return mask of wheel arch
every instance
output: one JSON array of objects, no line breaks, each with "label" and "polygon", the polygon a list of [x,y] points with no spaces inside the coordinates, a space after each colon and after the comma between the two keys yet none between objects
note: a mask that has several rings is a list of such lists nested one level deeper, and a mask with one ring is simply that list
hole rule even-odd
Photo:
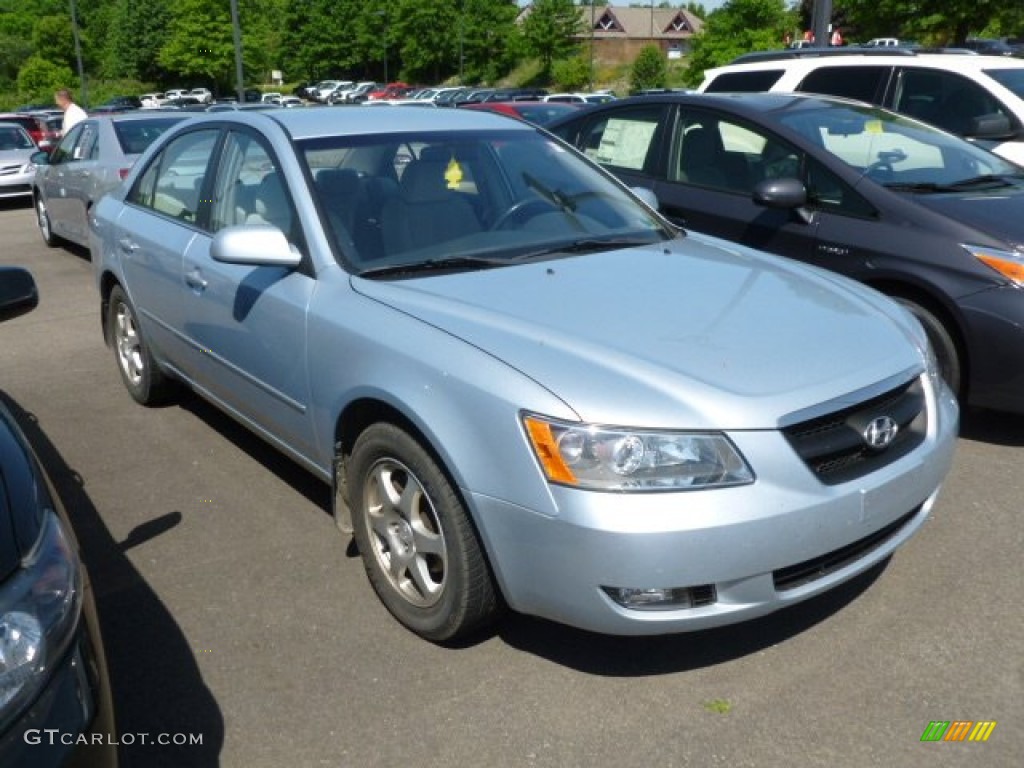
[{"label": "wheel arch", "polygon": [[897,280],[884,279],[866,282],[869,286],[890,297],[908,300],[917,304],[931,313],[941,322],[952,338],[957,350],[961,368],[961,401],[966,402],[969,391],[971,364],[970,354],[966,342],[966,332],[959,312],[945,300],[926,287]]},{"label": "wheel arch", "polygon": [[362,396],[346,404],[336,420],[334,435],[334,458],[332,470],[332,496],[335,507],[332,511],[339,527],[345,530],[342,520],[346,519],[351,527],[351,512],[347,484],[347,463],[355,442],[366,429],[376,423],[389,423],[403,430],[423,448],[445,476],[465,508],[469,522],[485,555],[487,567],[491,574],[501,600],[505,602],[505,589],[502,576],[496,565],[495,554],[491,549],[488,537],[482,535],[473,505],[463,492],[463,488],[444,453],[438,448],[433,438],[399,407],[382,399],[369,396]]}]

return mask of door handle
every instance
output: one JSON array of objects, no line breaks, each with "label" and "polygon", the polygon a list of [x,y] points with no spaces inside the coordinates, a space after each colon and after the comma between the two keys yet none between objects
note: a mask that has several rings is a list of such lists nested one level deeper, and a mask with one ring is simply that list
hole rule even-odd
[{"label": "door handle", "polygon": [[194,268],[185,274],[185,282],[193,289],[197,291],[202,291],[207,287],[208,283],[202,276],[201,272],[198,268]]},{"label": "door handle", "polygon": [[139,245],[127,237],[125,237],[118,240],[118,245],[123,252],[129,255],[134,254],[139,249]]}]

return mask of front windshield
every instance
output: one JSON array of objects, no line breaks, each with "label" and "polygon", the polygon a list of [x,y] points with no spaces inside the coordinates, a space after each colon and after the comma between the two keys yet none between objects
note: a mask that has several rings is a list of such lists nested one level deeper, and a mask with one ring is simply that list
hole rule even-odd
[{"label": "front windshield", "polygon": [[360,274],[399,274],[405,269],[439,265],[473,268],[664,240],[675,236],[656,215],[640,204],[608,176],[564,146],[538,132],[521,130],[470,131],[327,137],[301,142],[299,148],[314,181],[313,191],[324,217],[325,228],[344,264]]},{"label": "front windshield", "polygon": [[6,125],[0,125],[0,151],[24,150],[34,148],[35,145],[30,137],[23,129],[16,125],[8,124]]},{"label": "front windshield", "polygon": [[990,180],[992,184],[1020,180],[1022,169],[962,139],[911,119],[871,107],[846,104],[831,105],[795,110],[780,117],[780,121],[803,135],[878,183],[892,187],[944,188],[978,180]]}]

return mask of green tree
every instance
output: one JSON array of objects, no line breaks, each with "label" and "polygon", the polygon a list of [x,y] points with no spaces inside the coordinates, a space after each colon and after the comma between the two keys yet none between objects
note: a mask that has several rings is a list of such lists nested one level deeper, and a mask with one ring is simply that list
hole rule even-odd
[{"label": "green tree", "polygon": [[550,73],[552,62],[557,59],[565,58],[577,49],[578,43],[577,37],[583,28],[583,19],[580,9],[570,0],[537,0],[532,6],[529,14],[522,23],[522,29],[527,51],[540,59],[545,73]]},{"label": "green tree", "polygon": [[54,92],[60,88],[70,87],[76,80],[69,66],[54,63],[35,55],[27,60],[20,69],[17,79],[17,88],[20,100],[32,103],[45,103],[52,102]]},{"label": "green tree", "polygon": [[33,51],[33,55],[56,64],[64,64],[70,67],[74,66],[76,60],[73,35],[70,16],[66,14],[39,17],[34,25],[31,38]]},{"label": "green tree", "polygon": [[117,78],[134,78],[155,83],[165,79],[166,73],[158,61],[159,52],[167,38],[171,15],[166,0],[114,0],[114,19],[108,40],[107,53],[103,63],[104,70],[109,76]]},{"label": "green tree", "polygon": [[552,77],[556,85],[560,90],[571,91],[580,91],[589,85],[591,75],[589,59],[584,59],[581,55],[554,62],[552,69]]},{"label": "green tree", "polygon": [[642,48],[633,64],[630,79],[630,88],[632,92],[655,88],[664,88],[667,83],[667,66],[665,54],[657,45],[649,45]]},{"label": "green tree", "polygon": [[694,86],[700,84],[705,69],[725,64],[742,53],[779,48],[784,35],[795,23],[793,13],[787,10],[783,0],[729,0],[722,8],[710,14],[701,33],[694,38],[692,51],[685,76],[687,84]]},{"label": "green tree", "polygon": [[1008,34],[1018,34],[1024,31],[1024,3],[1001,0],[975,0],[969,3],[958,0],[836,0],[835,7],[837,12],[843,12],[846,22],[860,40],[886,36],[906,37],[933,44],[954,45],[963,42],[967,37],[979,35],[986,30]]},{"label": "green tree", "polygon": [[212,0],[177,0],[173,7],[165,41],[158,54],[158,64],[168,71],[186,79],[229,88],[233,81],[234,63],[234,47],[229,3]]}]

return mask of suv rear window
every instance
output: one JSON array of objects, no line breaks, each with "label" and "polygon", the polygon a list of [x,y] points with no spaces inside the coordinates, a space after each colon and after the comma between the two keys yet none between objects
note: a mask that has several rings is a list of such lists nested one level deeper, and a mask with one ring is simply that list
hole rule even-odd
[{"label": "suv rear window", "polygon": [[893,68],[887,66],[844,66],[840,67],[822,67],[810,73],[799,85],[796,90],[801,91],[849,98],[876,104],[881,103],[884,87]]},{"label": "suv rear window", "polygon": [[772,87],[782,76],[784,70],[767,70],[763,71],[741,72],[729,72],[721,74],[714,78],[703,91],[707,92],[760,92],[769,91]]}]

